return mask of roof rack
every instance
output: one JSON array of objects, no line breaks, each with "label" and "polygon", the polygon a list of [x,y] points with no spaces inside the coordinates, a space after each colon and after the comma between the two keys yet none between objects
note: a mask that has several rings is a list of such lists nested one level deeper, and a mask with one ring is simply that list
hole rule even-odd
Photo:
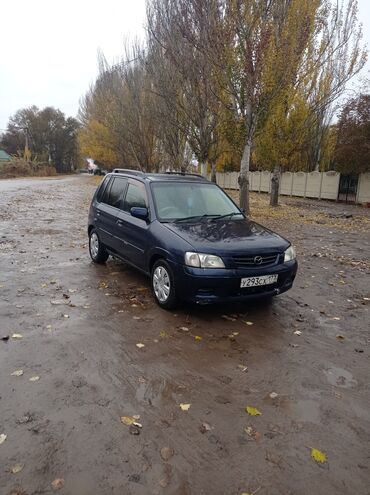
[{"label": "roof rack", "polygon": [[119,168],[115,168],[114,170],[113,168],[113,173],[123,173],[136,176],[141,176],[145,174],[142,171],[130,169]]},{"label": "roof rack", "polygon": [[191,173],[175,171],[166,171],[165,174],[174,175],[188,176],[192,176],[202,178],[206,180],[206,178],[200,174]]}]

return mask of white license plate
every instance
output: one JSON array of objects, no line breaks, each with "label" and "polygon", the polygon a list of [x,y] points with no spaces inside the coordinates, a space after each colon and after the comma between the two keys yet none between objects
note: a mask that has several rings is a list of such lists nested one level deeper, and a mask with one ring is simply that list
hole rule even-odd
[{"label": "white license plate", "polygon": [[240,287],[242,288],[259,286],[268,285],[276,283],[278,279],[278,274],[273,274],[275,275],[268,275],[253,277],[242,278],[241,281]]}]

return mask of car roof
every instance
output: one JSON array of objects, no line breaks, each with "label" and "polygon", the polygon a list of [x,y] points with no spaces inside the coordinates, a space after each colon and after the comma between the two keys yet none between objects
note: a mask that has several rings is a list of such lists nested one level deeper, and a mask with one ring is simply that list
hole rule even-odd
[{"label": "car roof", "polygon": [[145,179],[150,182],[159,181],[166,181],[171,182],[176,181],[205,182],[209,182],[206,178],[202,176],[197,174],[177,172],[155,173],[148,173],[136,170],[126,169],[119,169],[117,168],[113,170],[112,175],[119,176],[133,177],[138,178]]}]

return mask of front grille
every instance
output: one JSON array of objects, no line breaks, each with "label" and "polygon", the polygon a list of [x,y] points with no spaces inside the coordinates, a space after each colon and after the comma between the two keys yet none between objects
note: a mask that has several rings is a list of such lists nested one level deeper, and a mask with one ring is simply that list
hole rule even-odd
[{"label": "front grille", "polygon": [[279,255],[276,253],[272,254],[261,255],[247,256],[232,256],[233,261],[237,267],[244,268],[252,268],[264,267],[275,264]]}]

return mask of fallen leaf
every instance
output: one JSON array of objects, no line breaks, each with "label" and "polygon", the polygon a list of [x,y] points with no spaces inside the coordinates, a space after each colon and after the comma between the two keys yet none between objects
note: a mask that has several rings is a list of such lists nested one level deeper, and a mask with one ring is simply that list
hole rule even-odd
[{"label": "fallen leaf", "polygon": [[2,434],[0,434],[0,445],[6,440],[7,436],[8,435]]},{"label": "fallen leaf", "polygon": [[10,376],[22,376],[23,374],[23,370],[19,369],[21,370],[16,370],[10,374],[12,375]]},{"label": "fallen leaf", "polygon": [[203,422],[199,428],[200,432],[203,434],[207,432],[212,430],[213,429],[208,423],[204,422]]},{"label": "fallen leaf", "polygon": [[69,289],[68,292],[70,293],[74,293],[78,290],[74,289]]},{"label": "fallen leaf", "polygon": [[34,382],[39,381],[40,377],[38,376],[33,376],[29,378],[29,381]]},{"label": "fallen leaf", "polygon": [[311,457],[318,463],[324,463],[327,461],[327,457],[326,454],[317,449],[313,448],[311,448]]},{"label": "fallen leaf", "polygon": [[343,340],[346,338],[342,335],[336,335],[336,338],[339,340]]},{"label": "fallen leaf", "polygon": [[245,410],[249,415],[254,416],[258,416],[262,414],[257,408],[250,406],[246,406]]},{"label": "fallen leaf", "polygon": [[342,319],[339,317],[334,317],[333,316],[332,320],[338,321]]},{"label": "fallen leaf", "polygon": [[244,365],[240,364],[237,366],[242,372],[244,372],[248,371],[248,367]]},{"label": "fallen leaf", "polygon": [[141,343],[137,343],[136,346],[139,348],[141,348],[145,347],[145,344]]},{"label": "fallen leaf", "polygon": [[197,335],[193,338],[197,341],[201,341],[202,339],[202,337],[201,336],[197,336]]},{"label": "fallen leaf", "polygon": [[244,429],[244,430],[248,435],[249,436],[254,439],[254,440],[259,441],[261,434],[251,426],[249,426]]},{"label": "fallen leaf", "polygon": [[244,321],[245,324],[249,326],[253,325],[254,323],[250,321]]},{"label": "fallen leaf", "polygon": [[295,330],[297,331],[294,331],[294,334],[299,336],[303,333],[299,330]]},{"label": "fallen leaf", "polygon": [[279,395],[275,392],[271,392],[269,395],[270,398],[273,399],[277,398],[278,396]]},{"label": "fallen leaf", "polygon": [[52,300],[49,302],[53,305],[63,305],[67,304],[67,301],[60,299],[55,299],[57,300]]},{"label": "fallen leaf", "polygon": [[239,334],[239,332],[233,332],[232,336],[233,335],[234,336],[238,336]]},{"label": "fallen leaf", "polygon": [[122,423],[128,426],[132,425],[133,424],[139,427],[142,427],[142,425],[136,421],[140,419],[140,415],[134,415],[132,416],[122,416],[120,419]]},{"label": "fallen leaf", "polygon": [[191,404],[189,404],[181,403],[180,406],[181,410],[186,411],[188,411],[191,406]]},{"label": "fallen leaf", "polygon": [[185,332],[188,332],[189,330],[189,328],[185,327],[180,327],[180,331],[181,330]]},{"label": "fallen leaf", "polygon": [[161,338],[167,338],[169,336],[167,332],[163,330],[161,330],[159,335],[160,335]]},{"label": "fallen leaf", "polygon": [[23,338],[23,335],[17,333],[13,333],[15,334],[12,334],[12,338],[15,339],[19,339]]},{"label": "fallen leaf", "polygon": [[137,316],[133,316],[133,319],[136,320],[141,320],[141,317]]},{"label": "fallen leaf", "polygon": [[63,314],[64,319],[65,318],[69,318],[69,315],[67,314]]},{"label": "fallen leaf", "polygon": [[17,464],[13,466],[10,470],[10,471],[12,474],[16,474],[22,471],[24,466],[24,464]]},{"label": "fallen leaf", "polygon": [[64,485],[64,479],[60,478],[56,478],[51,484],[52,487],[54,491],[61,489]]}]

